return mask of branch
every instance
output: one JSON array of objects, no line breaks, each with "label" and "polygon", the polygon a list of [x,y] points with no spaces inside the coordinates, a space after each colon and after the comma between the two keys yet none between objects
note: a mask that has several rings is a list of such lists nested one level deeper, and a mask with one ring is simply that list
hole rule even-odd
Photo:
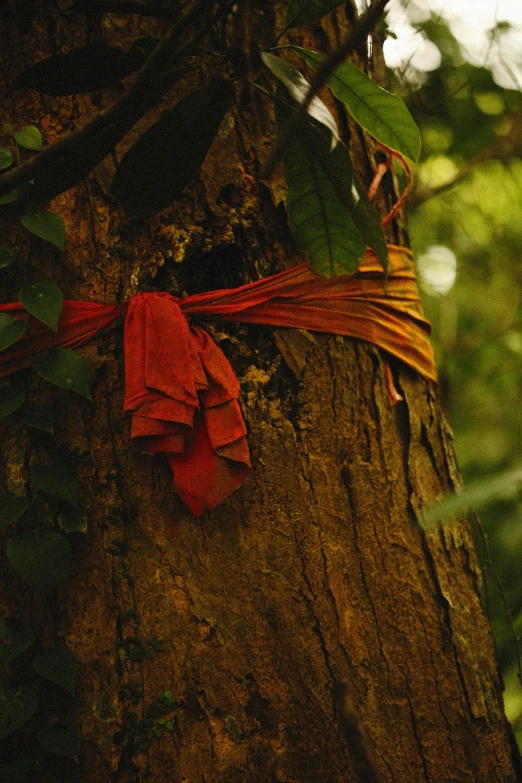
[{"label": "branch", "polygon": [[311,79],[310,88],[304,101],[295,112],[290,120],[282,130],[277,139],[274,147],[262,169],[260,176],[264,179],[269,178],[274,171],[282,156],[287,145],[298,131],[301,125],[306,121],[308,108],[313,99],[339,65],[366,39],[380,19],[389,0],[377,0],[364,13],[340,47],[323,61]]},{"label": "branch", "polygon": [[77,0],[66,10],[70,11],[84,13],[90,15],[115,13],[113,14],[133,14],[167,20],[172,18],[174,11],[161,6],[128,0]]},{"label": "branch", "polygon": [[452,178],[448,181],[436,187],[430,188],[423,188],[412,195],[408,203],[408,211],[413,211],[429,200],[442,194],[452,189],[472,175],[477,167],[489,160],[501,160],[509,157],[511,152],[505,152],[501,153],[498,149],[487,150],[473,159]]},{"label": "branch", "polygon": [[[82,150],[88,142],[107,131],[112,141],[104,157],[108,154],[135,123],[142,116],[165,94],[175,80],[172,76],[162,83],[158,83],[158,77],[173,57],[176,43],[187,26],[200,17],[208,7],[208,0],[197,0],[190,11],[170,28],[166,36],[155,48],[138,73],[134,82],[110,108],[102,112],[93,120],[81,129],[74,131],[37,155],[0,176],[0,196],[17,187],[24,184],[48,171],[53,165],[61,163]],[[183,43],[178,49],[177,55],[181,54],[195,39]],[[98,160],[82,175],[86,176],[99,161]]]}]

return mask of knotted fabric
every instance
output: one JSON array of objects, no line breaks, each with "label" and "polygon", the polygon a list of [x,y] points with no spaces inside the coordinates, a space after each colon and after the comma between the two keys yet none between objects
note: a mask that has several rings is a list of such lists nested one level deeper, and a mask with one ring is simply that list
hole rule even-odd
[{"label": "knotted fabric", "polygon": [[[195,516],[215,506],[248,478],[250,463],[245,427],[239,407],[239,383],[225,355],[202,328],[188,326],[186,315],[209,315],[224,319],[338,334],[361,339],[379,346],[430,380],[437,380],[433,352],[429,339],[430,325],[422,315],[412,255],[408,249],[391,245],[389,249],[389,267],[387,280],[374,254],[369,249],[356,274],[329,279],[316,275],[303,263],[278,274],[237,288],[214,291],[178,299],[166,293],[139,293],[128,302],[125,324],[125,410],[132,413],[131,436],[143,451],[166,454],[172,469],[175,489]],[[121,306],[65,300],[57,334],[27,314],[19,303],[0,306],[0,310],[29,321],[30,329],[10,349],[0,354],[0,378],[30,365],[34,356],[53,347],[78,347],[121,316]]]}]

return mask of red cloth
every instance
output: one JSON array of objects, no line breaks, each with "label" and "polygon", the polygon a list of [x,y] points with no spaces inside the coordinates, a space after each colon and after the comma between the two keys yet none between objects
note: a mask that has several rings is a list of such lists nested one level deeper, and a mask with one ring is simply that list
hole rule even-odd
[{"label": "red cloth", "polygon": [[[131,436],[144,451],[167,454],[174,476],[174,487],[195,516],[219,503],[246,480],[250,467],[245,427],[238,404],[239,384],[227,359],[205,331],[197,327],[189,328],[184,316],[197,313],[218,316],[225,319],[333,333],[362,339],[381,347],[429,379],[436,380],[433,352],[429,341],[430,325],[422,315],[412,255],[407,249],[389,245],[389,273],[386,282],[378,261],[370,250],[355,275],[330,278],[318,277],[304,263],[268,278],[234,289],[208,292],[179,300],[166,293],[140,293],[129,301],[125,325],[125,410],[132,412]],[[33,356],[55,346],[78,347],[115,320],[121,314],[122,307],[88,302],[64,301],[58,335],[28,315],[19,303],[0,306],[0,310],[29,320],[30,329],[17,343],[0,355],[0,378],[29,365]]]}]

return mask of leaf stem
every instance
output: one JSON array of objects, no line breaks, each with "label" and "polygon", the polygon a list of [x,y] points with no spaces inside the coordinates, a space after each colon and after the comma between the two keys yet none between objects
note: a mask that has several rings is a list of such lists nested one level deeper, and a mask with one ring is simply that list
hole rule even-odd
[{"label": "leaf stem", "polygon": [[325,84],[334,71],[354,49],[362,43],[371,32],[381,17],[389,0],[376,0],[361,17],[350,33],[336,50],[322,62],[311,80],[310,88],[304,101],[279,135],[275,145],[259,176],[264,180],[270,177],[281,158],[284,150],[306,118],[308,109],[313,99]]}]

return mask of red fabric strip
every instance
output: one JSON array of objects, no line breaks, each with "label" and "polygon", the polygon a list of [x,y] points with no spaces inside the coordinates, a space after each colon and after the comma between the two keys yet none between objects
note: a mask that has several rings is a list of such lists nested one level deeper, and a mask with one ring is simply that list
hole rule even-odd
[{"label": "red fabric strip", "polygon": [[[125,324],[125,410],[132,413],[131,436],[145,452],[167,454],[172,469],[174,487],[195,516],[219,503],[246,480],[251,469],[245,429],[239,406],[239,384],[226,357],[203,329],[188,326],[185,315],[205,314],[225,319],[339,334],[365,340],[389,352],[429,379],[436,380],[433,352],[429,340],[430,326],[422,314],[411,252],[404,248],[389,245],[389,269],[387,281],[374,254],[369,250],[355,275],[327,279],[314,274],[304,263],[268,278],[238,288],[208,292],[179,300],[166,293],[141,293],[129,301]],[[122,307],[88,302],[64,301],[58,335],[28,315],[19,303],[0,306],[0,310],[29,321],[29,331],[0,357],[0,379],[30,365],[33,356],[57,346],[79,347],[120,316]],[[388,387],[392,374],[387,369]]]}]

